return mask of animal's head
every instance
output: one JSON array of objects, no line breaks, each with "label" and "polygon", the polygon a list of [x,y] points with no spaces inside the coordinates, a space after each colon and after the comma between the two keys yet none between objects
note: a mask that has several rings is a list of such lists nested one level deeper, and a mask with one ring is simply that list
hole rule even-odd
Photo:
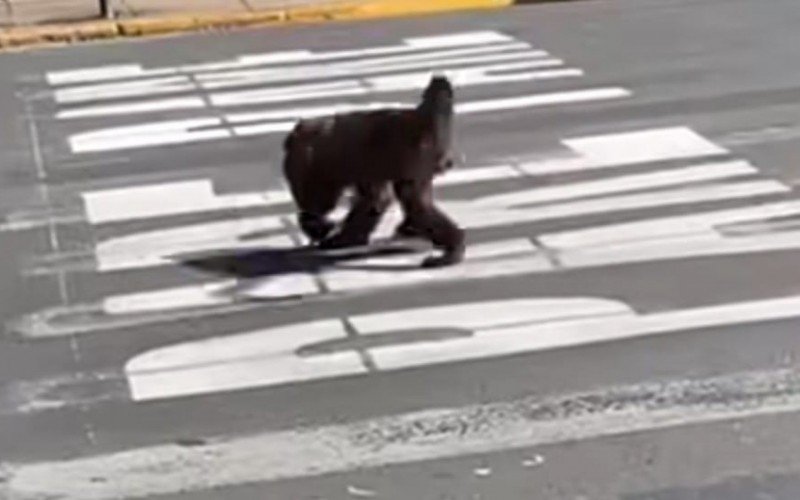
[{"label": "animal's head", "polygon": [[423,93],[421,107],[439,113],[451,113],[454,99],[454,91],[452,85],[447,77],[442,75],[434,75]]}]

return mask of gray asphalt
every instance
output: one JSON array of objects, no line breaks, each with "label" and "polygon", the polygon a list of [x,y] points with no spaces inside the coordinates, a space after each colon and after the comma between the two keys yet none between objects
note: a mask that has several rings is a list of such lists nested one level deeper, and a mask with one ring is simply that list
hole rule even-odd
[{"label": "gray asphalt", "polygon": [[[54,318],[55,327],[94,328],[91,333],[32,342],[18,337],[19,321],[34,313],[96,302],[108,295],[200,281],[207,276],[177,265],[157,270],[96,273],[79,264],[32,276],[29,270],[46,255],[70,253],[84,256],[94,241],[150,226],[146,223],[94,228],[81,221],[0,234],[0,313],[8,331],[0,344],[0,462],[15,463],[90,455],[185,439],[322,425],[427,409],[513,399],[533,393],[544,396],[657,379],[712,376],[722,373],[795,366],[800,319],[682,332],[678,334],[417,369],[138,405],[128,398],[122,365],[133,355],[158,346],[321,317],[480,300],[544,296],[600,296],[618,299],[645,313],[796,294],[800,291],[800,251],[642,263],[481,281],[479,286],[444,284],[325,301],[303,300],[187,320],[154,318],[145,323],[115,325],[103,319],[74,311]],[[9,217],[29,213],[79,213],[77,194],[91,186],[122,186],[148,181],[211,178],[222,193],[274,188],[279,181],[280,137],[272,136],[76,157],[68,150],[64,137],[79,130],[128,123],[129,117],[63,122],[53,120],[54,103],[41,95],[46,71],[130,62],[152,67],[229,59],[246,53],[303,48],[324,50],[394,43],[404,37],[480,29],[498,30],[539,46],[587,72],[579,83],[537,82],[537,90],[621,85],[633,91],[633,98],[601,103],[473,115],[458,123],[458,145],[472,164],[490,163],[548,150],[561,138],[684,124],[758,166],[761,175],[795,185],[800,181],[800,38],[797,33],[800,5],[791,0],[607,0],[523,6],[501,12],[375,22],[259,30],[80,46],[0,55],[0,210]],[[639,500],[793,498],[800,496],[799,442],[791,437],[798,415],[754,419],[729,432],[733,423],[719,423],[486,455],[239,488],[183,498],[354,498],[347,485],[376,492],[379,498],[570,498]],[[574,227],[605,221],[609,216],[596,216],[503,229],[504,236]],[[692,212],[695,206],[639,212],[626,217]],[[530,454],[542,454],[545,463],[532,471],[518,465]],[[478,88],[463,93],[478,100],[497,90]],[[741,435],[748,429],[759,435],[742,448]],[[489,241],[498,234],[478,230],[473,238]],[[492,468],[490,477],[475,477],[475,468]],[[71,402],[62,408],[47,408],[48,400]],[[61,380],[52,388],[35,384],[46,379]],[[728,207],[728,202],[709,202],[701,208]],[[518,88],[512,85],[499,91],[511,94]]]}]

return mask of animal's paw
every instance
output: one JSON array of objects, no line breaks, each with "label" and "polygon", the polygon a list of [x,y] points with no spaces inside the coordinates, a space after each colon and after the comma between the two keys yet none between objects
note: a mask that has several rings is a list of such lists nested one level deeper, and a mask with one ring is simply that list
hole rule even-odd
[{"label": "animal's paw", "polygon": [[424,259],[421,265],[422,268],[437,268],[449,266],[457,264],[463,261],[464,255],[464,250],[458,251],[454,250],[452,251],[445,251],[443,254],[430,256]]}]

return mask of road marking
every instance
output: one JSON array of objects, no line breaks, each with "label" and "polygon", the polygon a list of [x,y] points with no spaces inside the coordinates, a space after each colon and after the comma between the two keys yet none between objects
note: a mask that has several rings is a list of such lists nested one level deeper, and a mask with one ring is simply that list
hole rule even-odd
[{"label": "road marking", "polygon": [[137,148],[162,145],[169,145],[222,139],[231,137],[231,131],[224,129],[206,127],[217,127],[222,124],[222,119],[209,117],[148,123],[128,126],[99,129],[69,136],[69,144],[73,153],[84,153]]},{"label": "road marking", "polygon": [[[219,128],[204,128],[222,126],[220,118],[205,117],[185,120],[177,120],[154,122],[128,126],[97,129],[69,136],[69,142],[72,153],[84,153],[141,148],[161,145],[182,144],[228,138],[233,135],[230,130]],[[565,104],[618,99],[630,96],[630,92],[620,88],[599,88],[581,90],[482,100],[458,103],[455,108],[458,114],[467,114],[518,109]],[[233,132],[238,136],[284,133],[292,129],[296,120],[291,120],[244,126],[234,127]],[[300,96],[329,95],[321,90],[314,90]],[[361,93],[360,89],[354,87],[345,91],[356,94]],[[311,111],[306,111],[306,117],[318,116]],[[375,104],[366,104],[365,109],[375,108]],[[323,108],[315,108],[320,111],[320,116],[326,114]],[[312,108],[300,108],[307,110]]]},{"label": "road marking", "polygon": [[157,111],[196,109],[207,107],[205,101],[199,97],[180,97],[182,98],[164,99],[113,105],[75,107],[61,110],[56,114],[56,118],[62,120],[104,116],[125,115]]},{"label": "road marking", "polygon": [[538,237],[540,242],[554,249],[566,249],[606,245],[628,241],[642,240],[689,235],[708,232],[715,226],[734,223],[754,221],[800,214],[800,202],[795,201],[769,203],[734,209],[708,211],[689,215],[655,218],[625,223],[601,225],[597,227],[553,233]]},{"label": "road marking", "polygon": [[700,165],[682,168],[661,170],[647,173],[613,177],[606,179],[571,183],[549,187],[528,189],[483,197],[473,203],[480,207],[501,207],[506,208],[522,205],[530,205],[583,197],[665,187],[675,185],[738,177],[757,173],[757,169],[745,161],[734,161],[730,162]]},{"label": "road marking", "polygon": [[[357,79],[337,80],[320,83],[304,83],[285,86],[211,93],[208,98],[215,107],[222,107],[262,104],[271,104],[314,99],[340,97],[415,90],[422,90],[428,85],[432,72],[431,71],[380,76]],[[523,69],[561,65],[563,61],[551,59],[527,62],[523,65],[517,64],[498,65],[498,64],[442,71],[451,78],[451,83],[457,88],[473,86],[537,80],[539,76],[539,72],[511,73],[512,69]],[[551,77],[552,73],[547,72],[544,77]]]},{"label": "road marking", "polygon": [[[620,302],[598,298],[535,298],[465,303],[352,316],[348,318],[362,344],[358,350],[367,350],[379,371],[387,371],[489,358],[667,333],[796,317],[800,316],[800,296],[752,301],[641,315]],[[134,401],[146,401],[297,383],[367,373],[353,345],[344,341],[348,336],[339,317],[313,321],[161,347],[139,354],[124,366]],[[442,330],[463,333],[420,340],[419,335]],[[369,344],[371,338],[390,338],[394,342]],[[340,346],[319,351],[320,345]],[[403,341],[402,335],[411,336],[411,341]]]},{"label": "road marking", "polygon": [[658,381],[606,387],[590,391],[447,408],[438,408],[310,428],[264,432],[215,440],[199,446],[187,447],[172,443],[154,445],[112,453],[60,461],[8,464],[5,471],[8,497],[18,500],[58,497],[67,500],[114,500],[122,490],[129,496],[146,497],[217,490],[236,485],[262,483],[447,458],[629,434],[686,425],[745,419],[800,411],[800,377],[795,369],[733,373],[711,378]]},{"label": "road marking", "polygon": [[570,104],[595,101],[614,100],[628,97],[632,94],[628,90],[621,88],[610,87],[608,88],[598,88],[518,96],[509,98],[497,98],[458,103],[455,108],[459,114],[467,114],[507,110],[562,104]]},{"label": "road marking", "polygon": [[215,193],[210,179],[195,180],[82,192],[82,196],[88,222],[94,224],[162,217],[164,216],[231,209],[241,209],[251,207],[259,207],[292,202],[287,190],[258,193],[233,194],[220,196]]},{"label": "road marking", "polygon": [[291,238],[284,234],[264,236],[248,237],[266,232],[275,232],[285,228],[279,217],[261,216],[220,222],[196,224],[169,229],[141,233],[115,238],[97,243],[95,251],[98,272],[106,272],[145,268],[170,264],[179,257],[188,258],[188,255],[199,255],[214,251],[227,253],[249,249],[258,249],[273,247],[283,248],[294,247]]},{"label": "road marking", "polygon": [[149,96],[161,94],[193,91],[197,89],[196,85],[186,76],[172,76],[121,83],[108,83],[71,88],[59,89],[54,92],[54,98],[57,103],[64,104],[110,99],[115,99],[142,96]]},{"label": "road marking", "polygon": [[540,176],[571,173],[584,171],[625,167],[633,165],[645,165],[652,162],[680,160],[727,155],[729,151],[720,147],[704,138],[688,127],[673,127],[641,130],[630,132],[597,135],[567,139],[560,141],[574,155],[557,158],[548,158],[519,163],[518,169],[528,175]]},{"label": "road marking", "polygon": [[143,72],[142,66],[137,64],[126,64],[124,65],[110,65],[91,68],[56,71],[51,71],[46,74],[46,79],[50,85],[66,85],[94,81],[102,81],[141,76]]},{"label": "road marking", "polygon": [[687,158],[710,155],[727,154],[728,150],[720,147],[702,137],[688,127],[674,127],[668,128],[636,131],[592,137],[576,138],[564,140],[564,144],[596,164],[619,164],[622,158],[624,162],[637,163],[652,161],[664,158]]},{"label": "road marking", "polygon": [[[436,53],[418,54],[407,56],[376,59],[363,59],[314,65],[273,67],[196,75],[201,88],[208,90],[251,85],[264,85],[296,81],[338,78],[361,78],[370,74],[393,73],[412,70],[421,70],[454,71],[458,66],[517,61],[529,61],[529,63],[540,63],[539,59],[548,55],[545,51],[531,50],[527,43],[515,43],[505,45],[443,51]],[[552,62],[548,65],[560,65]]]},{"label": "road marking", "polygon": [[222,292],[236,285],[236,280],[221,280],[215,282],[144,292],[107,297],[103,299],[103,306],[105,313],[114,315],[129,314],[177,309],[191,307],[206,307],[231,303],[233,297],[224,295]]},{"label": "road marking", "polygon": [[476,31],[453,34],[406,38],[402,45],[375,47],[334,51],[314,52],[306,50],[293,50],[241,56],[231,61],[194,64],[145,70],[140,64],[111,65],[89,68],[53,71],[47,73],[46,78],[50,85],[63,85],[170,74],[181,72],[204,72],[226,70],[250,66],[256,66],[279,63],[292,63],[314,61],[318,62],[349,58],[398,54],[442,48],[465,46],[479,46],[514,42],[514,38],[495,31]]},{"label": "road marking", "polygon": [[[335,377],[366,372],[366,368],[351,348],[304,356],[299,353],[317,346],[345,340],[348,336],[339,318],[332,318],[305,323],[160,348],[138,355],[126,364],[125,370],[134,400],[139,401],[177,397]],[[621,303],[597,299],[526,299],[471,303],[350,317],[349,322],[358,330],[358,338],[364,340],[369,336],[388,335],[401,324],[403,330],[424,332],[443,328],[468,331],[471,336],[462,339],[469,342],[483,336],[498,338],[511,335],[524,342],[522,329],[535,330],[532,326],[587,317],[630,314],[630,310]],[[387,355],[392,349],[403,349],[401,345],[368,348],[369,352],[379,354],[385,359],[377,367],[381,370],[394,369]],[[459,342],[460,340],[437,340],[409,345],[437,347],[453,355],[450,342]]]}]

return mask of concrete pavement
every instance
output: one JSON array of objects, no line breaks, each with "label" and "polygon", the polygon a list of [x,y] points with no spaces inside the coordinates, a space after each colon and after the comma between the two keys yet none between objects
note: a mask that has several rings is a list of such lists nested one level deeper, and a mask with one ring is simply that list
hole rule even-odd
[{"label": "concrete pavement", "polygon": [[[6,120],[0,138],[3,154],[3,278],[8,336],[0,350],[0,443],[9,492],[39,488],[73,498],[176,494],[201,499],[209,487],[235,488],[228,497],[345,498],[371,494],[393,499],[417,486],[416,497],[513,498],[522,490],[551,498],[660,495],[732,485],[745,495],[758,481],[729,481],[734,472],[795,485],[794,442],[780,437],[795,422],[798,310],[796,163],[800,110],[795,104],[800,65],[790,36],[800,13],[792,2],[610,2],[540,6],[494,14],[239,33],[4,55],[0,102]],[[330,262],[301,257],[278,169],[282,134],[298,115],[414,100],[429,71],[444,67],[459,84],[458,144],[468,163],[436,188],[444,206],[469,228],[472,253],[465,265],[440,274],[413,271],[423,252]],[[506,447],[445,458],[452,446],[483,445],[494,425],[527,421],[506,407],[522,400],[571,401],[574,394],[585,395],[567,408],[590,409],[598,432],[567,444],[555,439],[517,455]],[[316,450],[308,437],[323,436],[333,454],[352,429],[402,438],[409,415],[448,437],[418,451],[379,447],[337,456],[338,475],[263,483],[303,468],[301,449]],[[637,435],[602,438],[616,407],[601,396],[652,383],[668,390],[633,399],[672,412],[665,431],[644,424]],[[695,387],[698,400],[754,431],[767,429],[752,443],[753,455],[729,455],[740,435],[717,439],[733,424],[708,420],[717,414],[675,399],[675,387]],[[662,467],[627,483],[616,473],[649,461],[625,448],[616,454],[607,440],[637,441],[633,449],[662,449],[674,442]],[[486,425],[462,440],[444,414],[460,416],[466,407]],[[527,483],[524,460],[543,455],[553,488]],[[610,458],[607,470],[579,460],[587,446]],[[662,416],[647,404],[632,409],[635,423]],[[695,442],[702,453],[695,462],[676,465]],[[490,493],[480,490],[498,470],[509,471]],[[591,489],[569,489],[574,477],[591,477]],[[743,387],[765,396],[745,401],[733,395]],[[377,457],[362,477],[352,475],[367,457]],[[571,421],[556,415],[553,430],[560,433]],[[130,488],[125,471],[146,477]],[[54,487],[41,477],[66,478]],[[293,445],[269,447],[278,437]]]}]

